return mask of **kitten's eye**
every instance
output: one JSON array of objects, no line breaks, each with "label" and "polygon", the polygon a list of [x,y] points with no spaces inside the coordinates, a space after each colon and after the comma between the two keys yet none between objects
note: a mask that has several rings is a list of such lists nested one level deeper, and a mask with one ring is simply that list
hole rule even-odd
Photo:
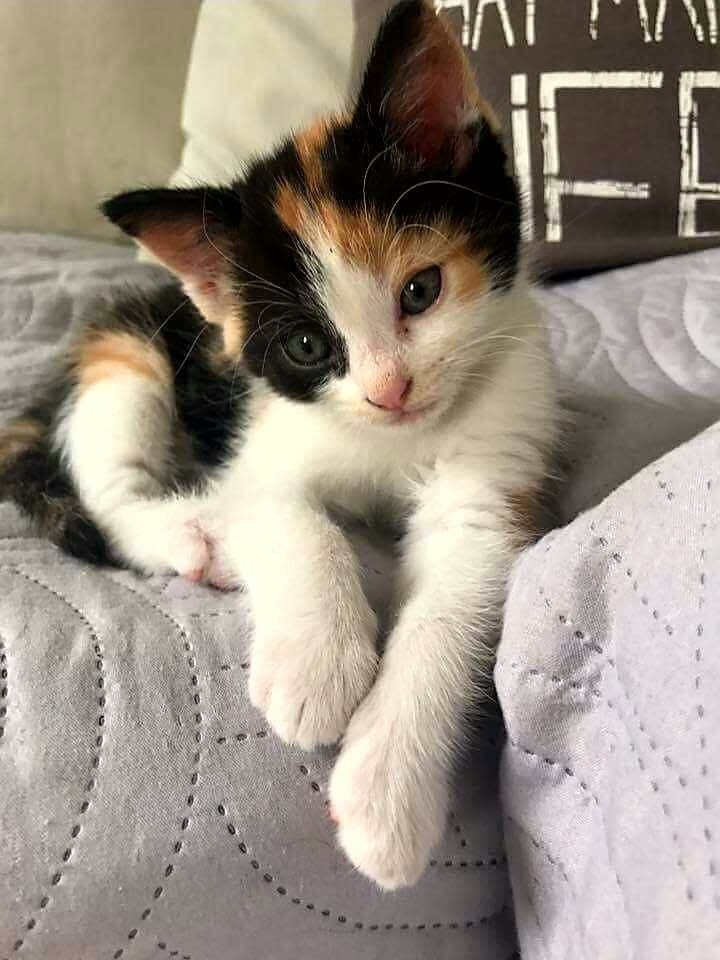
[{"label": "kitten's eye", "polygon": [[415,315],[424,312],[437,300],[441,290],[442,282],[442,274],[439,266],[432,266],[419,272],[407,281],[401,292],[400,303],[403,313],[407,315]]},{"label": "kitten's eye", "polygon": [[322,364],[329,358],[331,351],[330,343],[325,335],[316,328],[306,327],[296,328],[285,341],[284,346],[285,351],[291,361],[304,366],[316,366]]}]

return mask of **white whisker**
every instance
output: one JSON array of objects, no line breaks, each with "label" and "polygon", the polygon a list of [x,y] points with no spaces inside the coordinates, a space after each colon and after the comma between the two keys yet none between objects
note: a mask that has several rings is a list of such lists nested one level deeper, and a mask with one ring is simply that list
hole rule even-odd
[{"label": "white whisker", "polygon": [[152,343],[169,321],[190,301],[191,297],[184,297],[182,300],[156,329],[150,337],[148,342]]},{"label": "white whisker", "polygon": [[175,378],[180,373],[190,356],[198,342],[207,329],[210,324],[205,323],[200,331],[194,339],[184,358],[175,371]]},{"label": "white whisker", "polygon": [[450,181],[435,179],[422,181],[405,189],[394,202],[387,216],[383,232],[383,238],[384,238],[388,225],[398,205],[406,195],[415,190],[425,186],[438,185],[443,185],[453,187],[476,195],[481,198],[489,200],[505,205],[514,206],[513,202],[489,195],[470,187]]},{"label": "white whisker", "polygon": [[366,220],[368,216],[366,191],[368,174],[371,168],[377,160],[389,151],[395,147],[395,142],[382,150],[374,156],[368,164],[365,171],[363,179],[363,187],[362,191],[363,209]]}]

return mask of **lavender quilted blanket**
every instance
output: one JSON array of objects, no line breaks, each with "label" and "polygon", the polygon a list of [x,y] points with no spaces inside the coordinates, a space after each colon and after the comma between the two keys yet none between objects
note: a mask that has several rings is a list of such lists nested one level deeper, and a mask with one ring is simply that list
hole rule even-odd
[{"label": "lavender quilted blanket", "polygon": [[[417,888],[388,896],[354,874],[335,847],[324,798],[332,752],[304,754],[278,742],[246,700],[245,620],[234,597],[173,580],[84,568],[34,538],[9,504],[0,505],[0,960],[157,960],[166,956],[194,960],[381,960],[511,960],[520,948],[524,960],[663,960],[713,957],[720,939],[720,470],[720,299],[720,251],[641,266],[557,287],[542,294],[572,417],[567,454],[573,469],[563,497],[563,526],[525,554],[514,572],[495,680],[508,734],[491,716],[478,729],[457,773],[455,802],[446,835]],[[61,238],[0,234],[0,420],[16,412],[39,381],[88,300],[120,282],[153,283],[156,268],[136,263],[128,250]],[[389,563],[380,546],[359,533],[369,592],[380,607]]]}]

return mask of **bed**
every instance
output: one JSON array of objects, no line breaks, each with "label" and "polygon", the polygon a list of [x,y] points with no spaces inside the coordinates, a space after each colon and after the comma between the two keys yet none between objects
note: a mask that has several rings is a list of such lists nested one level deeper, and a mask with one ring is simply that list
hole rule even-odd
[{"label": "bed", "polygon": [[[429,960],[539,958],[706,957],[720,940],[720,746],[715,715],[720,698],[720,475],[720,266],[720,251],[707,251],[610,272],[541,290],[569,415],[565,456],[569,466],[558,527],[524,554],[513,573],[496,673],[497,704],[489,704],[459,763],[447,833],[417,887],[387,896],[354,873],[335,845],[325,797],[333,750],[305,754],[279,742],[247,700],[247,626],[237,597],[170,577],[142,578],[128,572],[86,567],[34,537],[12,505],[0,504],[0,816],[3,868],[0,872],[0,958],[178,958],[195,960],[319,958]],[[127,248],[51,235],[0,233],[0,418],[11,417],[40,382],[89,301],[128,283],[157,283],[160,268],[138,262]],[[381,609],[390,560],[377,535],[354,532],[373,602]]]}]

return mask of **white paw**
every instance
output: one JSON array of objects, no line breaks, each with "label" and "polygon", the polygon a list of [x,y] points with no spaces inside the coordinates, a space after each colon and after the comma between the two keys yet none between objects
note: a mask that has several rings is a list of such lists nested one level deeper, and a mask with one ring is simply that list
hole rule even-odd
[{"label": "white paw", "polygon": [[182,521],[178,528],[169,533],[168,540],[168,560],[178,574],[193,582],[202,581],[211,561],[211,544],[195,519]]},{"label": "white paw", "polygon": [[281,739],[307,750],[322,744],[334,744],[343,734],[355,708],[367,693],[374,679],[377,667],[375,615],[366,603],[355,609],[348,622],[338,622],[338,604],[328,602],[327,610],[318,615],[295,618],[281,626],[265,627],[262,621],[256,623],[249,680],[249,696],[254,706],[264,712],[271,726]]},{"label": "white paw", "polygon": [[415,884],[426,868],[431,851],[441,838],[446,824],[448,788],[445,774],[427,757],[413,757],[413,752],[399,732],[372,719],[374,705],[367,704],[372,709],[361,707],[352,720],[341,752],[331,778],[329,791],[331,815],[338,825],[338,840],[347,857],[359,871],[387,891]]},{"label": "white paw", "polygon": [[225,554],[221,523],[216,510],[212,509],[209,503],[200,497],[187,496],[153,500],[140,500],[120,506],[108,524],[108,532],[118,552],[130,565],[147,573],[174,571],[193,582],[203,581],[222,589],[229,589],[240,584]]},{"label": "white paw", "polygon": [[192,497],[167,500],[145,505],[138,534],[162,560],[162,566],[172,570],[192,582],[204,582],[221,589],[230,589],[238,585],[238,580],[225,556],[221,537],[217,531],[217,522],[207,504]]},{"label": "white paw", "polygon": [[239,584],[223,554],[220,540],[211,534],[200,518],[194,517],[185,521],[174,535],[175,542],[173,552],[172,563],[176,572],[192,582],[204,582],[218,589],[227,590],[232,589]]}]

